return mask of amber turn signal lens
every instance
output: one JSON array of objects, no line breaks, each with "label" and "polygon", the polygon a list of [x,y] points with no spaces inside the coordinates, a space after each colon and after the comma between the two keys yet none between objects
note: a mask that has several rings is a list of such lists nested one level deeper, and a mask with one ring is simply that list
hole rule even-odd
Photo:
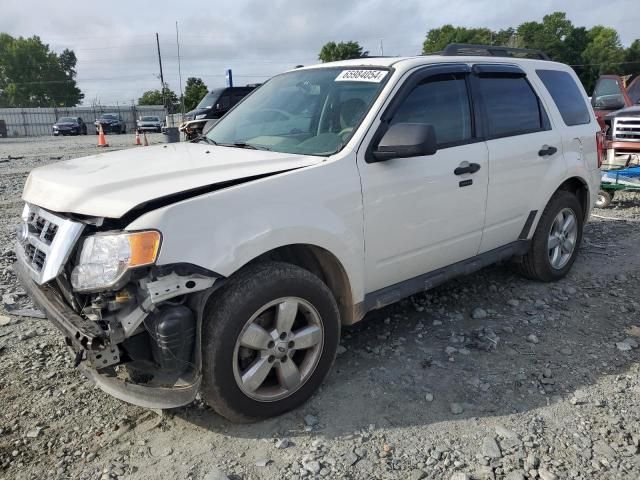
[{"label": "amber turn signal lens", "polygon": [[146,231],[144,232],[138,232],[130,233],[127,237],[130,245],[131,251],[129,266],[132,267],[147,265],[154,263],[156,259],[159,250],[161,237],[159,232],[155,231]]}]

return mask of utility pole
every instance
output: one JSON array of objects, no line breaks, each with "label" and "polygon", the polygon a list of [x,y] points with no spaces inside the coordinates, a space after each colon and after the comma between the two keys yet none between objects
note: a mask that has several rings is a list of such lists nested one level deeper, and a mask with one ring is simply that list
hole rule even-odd
[{"label": "utility pole", "polygon": [[161,91],[163,100],[163,104],[164,108],[167,108],[167,104],[165,96],[165,86],[162,67],[161,52],[160,53],[159,36],[157,32],[156,31],[156,36],[157,48],[159,64],[160,75],[161,85]]},{"label": "utility pole", "polygon": [[181,68],[180,49],[179,39],[178,32],[178,23],[176,20],[176,35],[177,51],[178,59],[179,81],[180,92],[181,108],[181,113],[184,118],[185,111],[184,102],[184,98],[182,86]]},{"label": "utility pole", "polygon": [[380,39],[380,55],[383,56],[384,56],[384,50],[383,43],[383,39]]}]

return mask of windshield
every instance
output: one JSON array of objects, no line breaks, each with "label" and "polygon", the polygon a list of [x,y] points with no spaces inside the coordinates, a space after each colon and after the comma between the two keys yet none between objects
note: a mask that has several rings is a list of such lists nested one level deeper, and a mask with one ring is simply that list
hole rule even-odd
[{"label": "windshield", "polygon": [[145,116],[141,118],[141,121],[151,122],[155,122],[159,121],[159,118],[154,116]]},{"label": "windshield", "polygon": [[214,107],[218,99],[224,90],[225,89],[218,89],[210,92],[203,98],[197,106],[196,109],[208,109]]},{"label": "windshield", "polygon": [[320,68],[289,72],[273,78],[255,91],[217,123],[206,136],[221,145],[262,148],[279,152],[326,156],[337,152],[350,138],[382,88],[389,73],[387,69],[371,69]]},{"label": "windshield", "polygon": [[57,121],[60,123],[75,123],[76,121],[76,119],[72,117],[62,117]]},{"label": "windshield", "polygon": [[104,114],[100,117],[104,119],[110,119],[114,120],[118,118],[116,114]]},{"label": "windshield", "polygon": [[592,98],[592,106],[597,110],[612,110],[624,108],[625,104],[624,96],[622,92],[622,88],[617,79],[609,78],[601,78],[597,83]]}]

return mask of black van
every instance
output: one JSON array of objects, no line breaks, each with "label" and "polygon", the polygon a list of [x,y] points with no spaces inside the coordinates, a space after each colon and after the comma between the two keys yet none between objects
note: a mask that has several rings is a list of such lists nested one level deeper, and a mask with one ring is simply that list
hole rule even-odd
[{"label": "black van", "polygon": [[194,120],[207,119],[217,119],[222,117],[226,112],[259,85],[248,85],[241,87],[231,87],[216,89],[208,93],[200,102],[195,109],[185,114],[184,119],[185,122]]}]

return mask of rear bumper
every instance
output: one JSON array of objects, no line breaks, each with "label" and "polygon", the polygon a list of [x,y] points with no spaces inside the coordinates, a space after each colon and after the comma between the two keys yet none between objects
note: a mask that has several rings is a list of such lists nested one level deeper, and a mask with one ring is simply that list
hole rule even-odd
[{"label": "rear bumper", "polygon": [[[74,354],[86,350],[102,351],[110,344],[107,333],[97,324],[83,319],[72,309],[65,302],[53,288],[47,285],[40,286],[33,281],[24,265],[19,261],[13,264],[13,268],[21,284],[36,305],[46,313],[47,317],[64,336],[67,344]],[[130,382],[117,377],[99,372],[86,361],[82,361],[78,367],[83,375],[107,393],[121,400],[146,408],[174,408],[186,405],[192,402],[195,398],[200,386],[200,375],[191,383],[172,386],[145,385]]]}]

